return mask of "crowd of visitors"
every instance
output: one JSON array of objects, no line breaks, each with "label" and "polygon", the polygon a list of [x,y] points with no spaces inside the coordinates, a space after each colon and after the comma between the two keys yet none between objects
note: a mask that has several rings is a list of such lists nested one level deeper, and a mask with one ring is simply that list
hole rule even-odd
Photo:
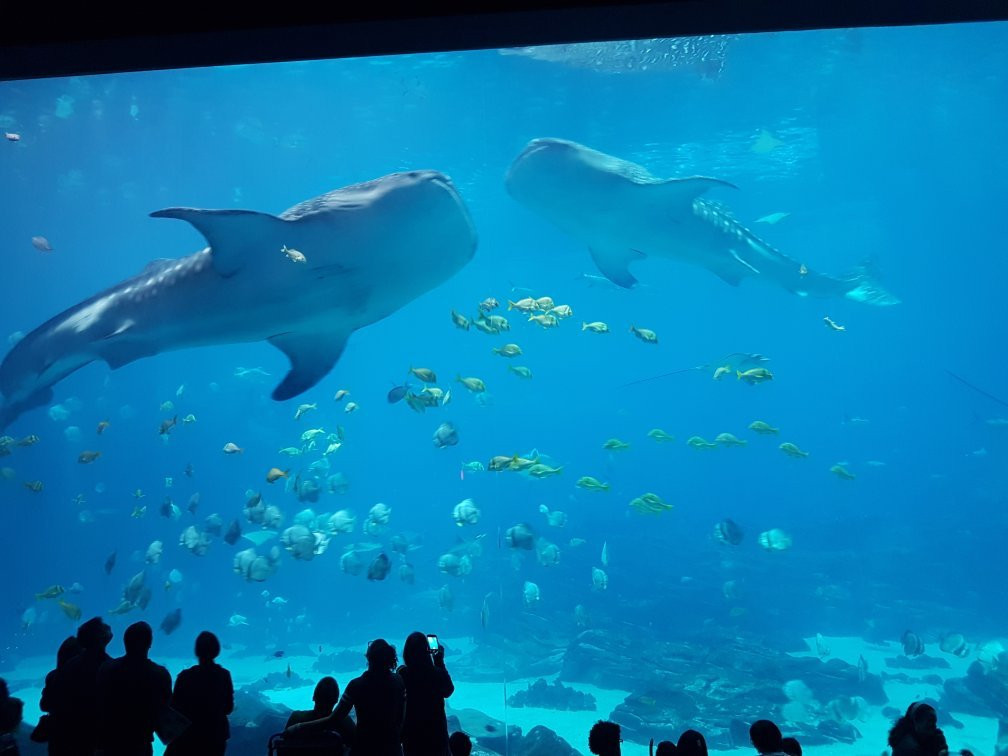
[{"label": "crowd of visitors", "polygon": [[[150,625],[141,621],[129,626],[123,635],[124,655],[113,659],[105,652],[113,636],[110,626],[97,617],[87,621],[59,646],[55,668],[46,676],[40,704],[43,715],[31,735],[33,741],[47,744],[50,756],[151,756],[155,733],[166,746],[165,756],[224,756],[230,735],[229,716],[234,708],[234,691],[230,672],[215,662],[222,648],[215,634],[201,631],[194,642],[197,664],[179,673],[173,686],[169,671],[148,658],[154,637]],[[400,666],[395,647],[382,638],[369,642],[366,652],[367,670],[347,683],[342,693],[334,677],[323,677],[315,687],[312,709],[292,712],[282,734],[270,740],[279,755],[312,747],[325,756],[470,756],[474,743],[464,731],[450,733],[444,705],[455,689],[444,660],[445,650],[436,636],[415,632],[406,637]],[[933,706],[915,701],[892,727],[887,741],[893,756],[949,756],[948,746]],[[754,721],[749,730],[750,743],[760,756],[802,756],[802,748],[794,737],[785,737],[771,720]],[[13,734],[22,722],[23,702],[11,696],[5,682],[0,678],[0,756],[17,756],[18,750]],[[649,756],[708,756],[707,742],[701,733],[690,728],[673,740],[650,741]],[[598,756],[621,756],[623,743],[619,723],[599,720],[588,732],[588,749]]]}]

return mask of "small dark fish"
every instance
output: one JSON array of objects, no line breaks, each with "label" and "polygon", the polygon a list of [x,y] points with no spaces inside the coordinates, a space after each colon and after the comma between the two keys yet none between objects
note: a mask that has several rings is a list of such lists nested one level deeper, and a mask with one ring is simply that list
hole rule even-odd
[{"label": "small dark fish", "polygon": [[166,435],[170,433],[172,429],[176,426],[177,422],[177,415],[172,418],[162,421],[159,431],[159,435]]},{"label": "small dark fish", "polygon": [[387,399],[388,403],[393,404],[397,403],[403,399],[410,388],[409,383],[394,387],[387,393]]},{"label": "small dark fish", "polygon": [[396,534],[391,537],[390,542],[391,549],[395,552],[404,555],[408,554],[409,546],[407,539],[400,534]]},{"label": "small dark fish", "polygon": [[152,597],[152,590],[148,587],[144,586],[140,591],[139,596],[136,601],[136,605],[142,610],[146,609],[150,602]]},{"label": "small dark fish", "polygon": [[535,540],[535,535],[531,526],[526,523],[520,523],[506,530],[505,537],[509,547],[516,549],[530,550],[534,548]]},{"label": "small dark fish", "polygon": [[113,551],[106,559],[104,563],[104,570],[107,575],[111,574],[111,573],[115,566],[117,557],[117,551]]},{"label": "small dark fish", "polygon": [[17,445],[22,447],[26,447],[31,446],[39,442],[40,438],[36,434],[32,434],[17,441]]},{"label": "small dark fish", "polygon": [[911,631],[906,630],[901,638],[904,654],[909,657],[913,657],[918,656],[924,653],[924,645],[920,637]]},{"label": "small dark fish", "polygon": [[44,483],[39,480],[29,481],[23,483],[24,487],[31,491],[35,493],[40,493],[44,488]]},{"label": "small dark fish", "polygon": [[390,571],[391,563],[389,557],[384,553],[380,553],[374,560],[368,568],[367,579],[371,581],[379,581],[384,580]]},{"label": "small dark fish", "polygon": [[223,522],[219,514],[214,513],[208,516],[205,520],[203,530],[209,535],[217,537],[221,536],[223,526]]},{"label": "small dark fish", "polygon": [[233,520],[224,535],[223,540],[229,545],[234,545],[241,537],[242,533],[240,524],[237,520]]},{"label": "small dark fish", "polygon": [[286,676],[289,680],[292,676],[292,672],[290,664],[288,664],[286,672]]},{"label": "small dark fish", "polygon": [[731,519],[724,519],[715,526],[715,538],[722,543],[734,546],[739,545],[743,539],[744,533],[740,526]]},{"label": "small dark fish", "polygon": [[286,653],[282,650],[278,650],[273,653],[273,656],[278,659],[283,657]]},{"label": "small dark fish", "polygon": [[176,608],[165,617],[159,626],[166,634],[170,635],[180,626],[182,619],[182,612],[180,608]]},{"label": "small dark fish", "polygon": [[162,504],[159,510],[161,515],[166,518],[170,518],[172,513],[173,503],[170,497],[166,496],[163,500]]},{"label": "small dark fish", "polygon": [[200,500],[200,496],[199,492],[195,492],[190,498],[188,503],[187,508],[189,512],[195,515],[199,505]]},{"label": "small dark fish", "polygon": [[33,236],[31,240],[32,245],[38,250],[42,252],[50,252],[54,250],[47,238],[43,236]]},{"label": "small dark fish", "polygon": [[184,473],[187,477],[192,478],[194,473],[193,465],[190,463],[185,466]]},{"label": "small dark fish", "polygon": [[454,446],[458,444],[458,434],[454,425],[450,422],[444,422],[438,427],[433,436],[433,444],[438,448],[444,448],[450,446]]}]

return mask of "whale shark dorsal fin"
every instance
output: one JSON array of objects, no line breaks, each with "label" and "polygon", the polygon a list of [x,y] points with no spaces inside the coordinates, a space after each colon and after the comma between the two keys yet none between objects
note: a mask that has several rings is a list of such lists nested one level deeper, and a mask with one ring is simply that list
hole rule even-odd
[{"label": "whale shark dorsal fin", "polygon": [[725,187],[735,189],[739,188],[730,182],[716,178],[700,176],[691,176],[693,177],[666,179],[650,185],[651,191],[656,191],[663,196],[663,200],[675,204],[689,204],[710,189],[718,187]]},{"label": "whale shark dorsal fin", "polygon": [[631,288],[637,283],[637,279],[629,272],[628,267],[630,263],[644,258],[644,255],[636,250],[626,248],[593,246],[590,250],[593,259],[600,272],[611,281],[619,286],[626,288]]},{"label": "whale shark dorsal fin", "polygon": [[[212,265],[217,273],[225,277],[230,277],[245,265],[250,257],[250,252],[264,247],[264,240],[283,238],[283,224],[291,223],[270,214],[243,210],[212,210],[192,208],[168,208],[150,213],[153,218],[174,218],[187,221],[204,236],[211,250]],[[274,250],[268,250],[279,255],[280,245]]]},{"label": "whale shark dorsal fin", "polygon": [[339,359],[345,348],[349,333],[288,332],[270,337],[269,342],[285,353],[291,362],[291,368],[283,380],[273,391],[272,398],[278,401],[289,399],[300,394],[316,385],[332,368]]}]

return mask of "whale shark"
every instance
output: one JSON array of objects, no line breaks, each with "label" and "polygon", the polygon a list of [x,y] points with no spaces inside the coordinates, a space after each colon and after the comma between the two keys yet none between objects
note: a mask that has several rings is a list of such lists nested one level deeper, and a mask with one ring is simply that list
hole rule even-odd
[{"label": "whale shark", "polygon": [[228,343],[268,341],[287,355],[291,369],[271,393],[276,401],[288,400],[314,386],[336,365],[352,332],[379,321],[450,278],[473,258],[478,238],[471,217],[449,178],[435,170],[396,173],[336,190],[302,202],[275,216],[264,212],[175,207],[152,212],[151,217],[187,220],[205,239],[208,246],[188,257],[150,262],[142,272],[56,315],[18,341],[0,364],[0,429],[6,426],[26,410],[50,402],[54,384],[85,365],[101,359],[113,370],[139,359],[171,350]]},{"label": "whale shark", "polygon": [[570,141],[552,138],[532,139],[509,167],[505,180],[506,189],[515,200],[589,246],[596,267],[613,283],[629,289],[638,282],[628,269],[632,262],[649,257],[666,258],[704,267],[733,286],[748,278],[771,283],[800,296],[841,297],[874,305],[894,305],[900,301],[880,286],[865,265],[847,276],[833,277],[810,270],[806,265],[780,252],[739,223],[722,205],[702,198],[708,190],[721,187],[736,189],[729,181],[703,176],[663,179],[653,176],[644,167]]}]

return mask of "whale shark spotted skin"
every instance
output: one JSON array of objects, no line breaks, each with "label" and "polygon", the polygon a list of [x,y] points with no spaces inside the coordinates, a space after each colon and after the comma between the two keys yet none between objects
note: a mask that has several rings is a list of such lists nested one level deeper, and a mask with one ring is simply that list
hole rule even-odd
[{"label": "whale shark spotted skin", "polygon": [[[292,367],[272,395],[277,401],[294,397],[318,383],[337,362],[352,332],[380,320],[450,278],[473,258],[477,239],[471,217],[448,177],[435,171],[414,171],[394,174],[337,190],[297,204],[278,216],[253,211],[171,208],[152,213],[152,217],[186,219],[205,237],[208,247],[184,258],[151,262],[141,273],[55,316],[17,342],[0,365],[0,429],[27,409],[50,402],[54,384],[91,361],[104,360],[113,370],[140,358],[186,347],[267,340],[287,355]],[[292,249],[305,255],[301,263],[288,256]]]},{"label": "whale shark spotted skin", "polygon": [[505,180],[506,188],[514,199],[588,245],[597,267],[609,280],[627,289],[638,283],[628,269],[630,263],[646,257],[668,258],[704,267],[734,286],[747,278],[771,282],[801,296],[842,297],[875,305],[894,305],[900,301],[880,287],[863,268],[846,277],[835,278],[812,271],[800,262],[780,253],[731,217],[720,205],[701,198],[709,188],[735,186],[720,179],[699,176],[675,179],[656,179],[644,167],[566,140],[544,138],[532,140],[512,163]]}]

